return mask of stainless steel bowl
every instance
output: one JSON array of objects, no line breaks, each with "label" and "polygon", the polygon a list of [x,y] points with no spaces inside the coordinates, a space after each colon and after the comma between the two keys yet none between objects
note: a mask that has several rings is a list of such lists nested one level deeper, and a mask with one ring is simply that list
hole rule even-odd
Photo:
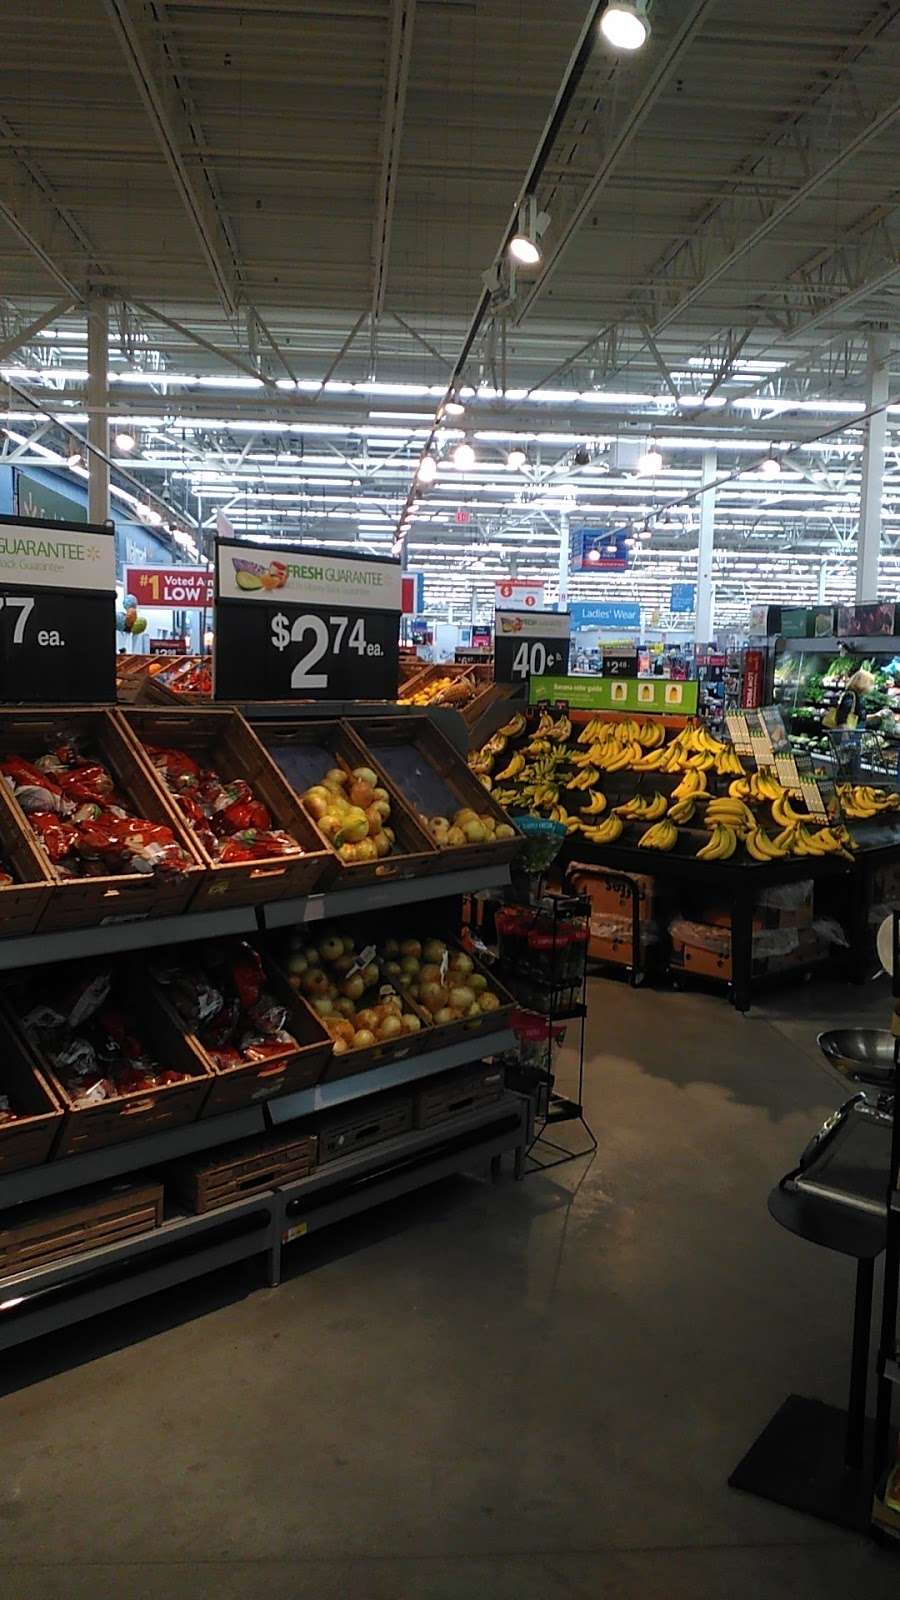
[{"label": "stainless steel bowl", "polygon": [[825,1031],[818,1035],[818,1043],[828,1062],[852,1080],[881,1088],[892,1089],[894,1082],[894,1060],[896,1039],[889,1030],[852,1028]]}]

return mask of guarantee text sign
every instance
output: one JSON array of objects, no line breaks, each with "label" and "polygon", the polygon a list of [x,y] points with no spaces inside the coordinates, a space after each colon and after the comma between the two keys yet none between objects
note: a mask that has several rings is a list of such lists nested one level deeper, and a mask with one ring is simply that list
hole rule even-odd
[{"label": "guarantee text sign", "polygon": [[401,604],[401,568],[396,560],[298,546],[264,547],[220,539],[216,548],[216,620],[214,650],[214,696],[218,699],[394,699],[397,695]]},{"label": "guarantee text sign", "polygon": [[115,700],[115,538],[113,530],[82,522],[67,525],[57,520],[0,517],[0,700],[6,703],[79,703]]}]

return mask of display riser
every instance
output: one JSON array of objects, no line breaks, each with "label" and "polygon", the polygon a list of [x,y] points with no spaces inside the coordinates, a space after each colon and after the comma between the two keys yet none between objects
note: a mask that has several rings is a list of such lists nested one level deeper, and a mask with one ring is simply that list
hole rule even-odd
[{"label": "display riser", "polygon": [[[517,1176],[531,1135],[530,1102],[518,1095],[508,1092],[499,1100],[428,1130],[419,1130],[335,1161],[285,1190],[264,1193],[202,1216],[176,1218],[151,1233],[0,1280],[0,1349],[12,1349],[33,1339],[257,1255],[267,1258],[267,1282],[274,1287],[280,1280],[281,1254],[288,1230],[299,1226],[293,1208],[307,1195],[312,1205],[296,1236],[300,1237],[449,1176],[493,1167],[505,1153],[515,1152]],[[258,1227],[215,1242],[220,1230],[258,1216]],[[154,1257],[176,1245],[189,1246],[182,1255],[154,1264]],[[39,1293],[34,1309],[20,1308],[22,1301]],[[336,1192],[316,1205],[311,1202],[324,1189]],[[44,1292],[55,1291],[51,1302],[43,1302]]]}]

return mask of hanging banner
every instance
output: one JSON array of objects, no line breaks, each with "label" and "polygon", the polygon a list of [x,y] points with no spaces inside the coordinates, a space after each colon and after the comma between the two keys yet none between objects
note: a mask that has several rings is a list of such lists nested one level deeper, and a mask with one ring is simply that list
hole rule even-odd
[{"label": "hanging banner", "polygon": [[625,543],[631,536],[630,528],[583,527],[570,533],[570,564],[573,571],[599,572],[627,570],[631,546]]},{"label": "hanging banner", "polygon": [[213,572],[207,568],[184,566],[150,566],[146,567],[126,567],[124,574],[124,594],[134,596],[141,608],[205,609],[212,606],[214,593]]},{"label": "hanging banner", "polygon": [[528,580],[510,578],[496,581],[495,586],[495,610],[522,610],[535,611],[544,607],[545,583]]},{"label": "hanging banner", "polygon": [[399,627],[401,611],[401,569],[398,560],[286,544],[275,549],[221,540],[216,543],[214,670],[214,698],[227,700],[332,699],[396,699],[399,669]]},{"label": "hanging banner", "polygon": [[19,514],[24,519],[50,521],[67,525],[87,523],[87,509],[84,503],[27,472],[16,469],[16,503]]},{"label": "hanging banner", "polygon": [[670,612],[674,615],[684,615],[693,614],[695,607],[695,585],[690,582],[680,582],[671,584],[670,593]]},{"label": "hanging banner", "polygon": [[407,572],[402,575],[402,611],[404,615],[418,615],[424,610],[424,572]]},{"label": "hanging banner", "polygon": [[533,675],[567,671],[569,658],[570,620],[568,613],[540,611],[530,612],[500,610],[495,613],[494,677],[497,683],[524,683]]},{"label": "hanging banner", "polygon": [[641,608],[638,602],[571,602],[570,609],[573,631],[590,628],[613,629],[632,629],[639,630],[641,626]]},{"label": "hanging banner", "polygon": [[115,700],[115,535],[111,529],[75,521],[67,525],[56,519],[26,519],[0,515],[0,699],[5,702],[72,704]]}]

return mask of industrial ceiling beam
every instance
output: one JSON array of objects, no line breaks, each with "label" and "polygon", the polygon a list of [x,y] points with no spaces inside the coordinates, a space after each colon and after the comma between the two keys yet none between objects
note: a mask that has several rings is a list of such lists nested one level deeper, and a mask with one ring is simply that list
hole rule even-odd
[{"label": "industrial ceiling beam", "polygon": [[171,174],[183,206],[196,234],[202,254],[223,305],[230,316],[235,314],[237,306],[234,284],[236,264],[215,191],[205,166],[201,163],[206,189],[205,197],[197,188],[186,164],[175,128],[175,112],[166,103],[166,96],[150,65],[147,47],[150,43],[132,14],[128,0],[104,0],[106,11]]},{"label": "industrial ceiling beam", "polygon": [[34,337],[72,309],[77,300],[67,298],[57,302],[47,311],[37,317],[27,325],[19,328],[0,343],[0,362],[28,343]]},{"label": "industrial ceiling beam", "polygon": [[380,144],[381,159],[376,188],[372,246],[371,324],[373,341],[378,323],[383,312],[390,258],[391,242],[410,66],[412,53],[416,0],[393,0],[390,21],[390,37]]},{"label": "industrial ceiling beam", "polygon": [[554,239],[551,248],[545,249],[541,272],[517,307],[516,322],[523,320],[533,308],[552,280],[573,240],[605,189],[617,167],[627,153],[697,34],[715,0],[694,0],[642,85],[621,123],[612,136],[599,165]]}]

